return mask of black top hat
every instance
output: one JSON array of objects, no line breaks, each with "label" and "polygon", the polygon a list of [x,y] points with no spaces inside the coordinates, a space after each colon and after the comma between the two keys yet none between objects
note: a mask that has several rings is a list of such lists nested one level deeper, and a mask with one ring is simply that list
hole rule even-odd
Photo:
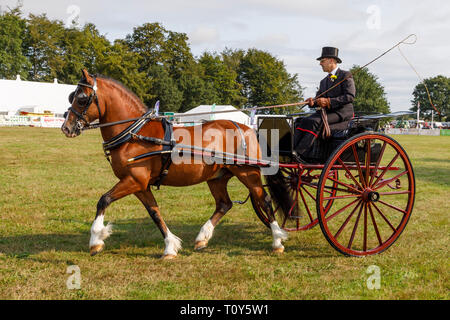
[{"label": "black top hat", "polygon": [[330,47],[324,47],[322,48],[322,52],[321,56],[316,60],[320,60],[323,58],[332,58],[336,59],[337,63],[342,63],[342,61],[338,56],[339,50],[338,48]]}]

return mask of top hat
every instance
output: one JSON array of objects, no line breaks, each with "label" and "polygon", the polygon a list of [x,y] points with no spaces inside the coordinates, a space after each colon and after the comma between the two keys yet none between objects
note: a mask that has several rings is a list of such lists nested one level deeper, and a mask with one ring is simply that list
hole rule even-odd
[{"label": "top hat", "polygon": [[316,60],[320,60],[323,58],[332,58],[336,59],[337,63],[342,63],[342,61],[338,56],[339,50],[338,48],[330,47],[324,47],[322,48],[322,52],[321,56]]}]

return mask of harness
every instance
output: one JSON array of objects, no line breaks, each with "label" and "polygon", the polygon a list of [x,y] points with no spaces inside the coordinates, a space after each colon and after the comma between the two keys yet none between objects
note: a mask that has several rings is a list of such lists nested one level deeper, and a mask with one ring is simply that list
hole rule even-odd
[{"label": "harness", "polygon": [[[86,102],[83,105],[84,108],[81,113],[71,106],[68,110],[75,114],[77,117],[77,128],[81,131],[85,126],[85,125],[89,126],[90,124],[88,120],[85,117],[89,108],[93,101],[94,101],[98,111],[99,117],[99,122],[102,116],[101,111],[99,106],[98,97],[96,93],[97,89],[97,80],[95,76],[92,76],[94,81],[93,85],[88,84],[90,83],[79,82],[78,85],[79,86],[90,88],[92,91]],[[78,86],[75,91],[70,94],[69,98],[69,102],[72,104],[76,94],[78,90]],[[84,98],[86,95],[83,92]]]},{"label": "harness", "polygon": [[158,191],[164,179],[168,174],[168,169],[172,163],[171,156],[172,150],[175,145],[175,141],[173,137],[173,126],[171,122],[163,118],[161,120],[164,133],[164,137],[163,139],[152,137],[143,136],[138,134],[142,127],[150,121],[154,119],[153,111],[149,111],[144,114],[142,118],[111,139],[103,143],[103,149],[107,159],[111,164],[110,156],[111,150],[115,149],[127,142],[133,139],[151,143],[154,144],[163,146],[162,150],[155,151],[151,152],[153,156],[160,155],[162,164],[160,173],[155,182],[151,183],[148,187],[152,185],[157,187]]},{"label": "harness", "polygon": [[[136,119],[134,123],[114,137],[107,141],[103,142],[103,148],[106,159],[111,163],[111,151],[119,147],[130,140],[135,139],[163,146],[162,150],[153,152],[153,155],[161,155],[162,166],[159,176],[153,184],[159,190],[161,184],[168,173],[168,170],[172,162],[170,155],[175,144],[173,136],[173,126],[171,122],[162,117],[161,121],[164,132],[164,138],[162,139],[151,137],[146,137],[138,134],[144,125],[155,118],[153,111],[151,109],[141,117]],[[94,102],[97,107],[100,121],[102,115],[98,100],[97,92],[97,78],[93,75],[89,75],[94,79],[94,84],[90,85],[89,83],[79,82],[78,86],[87,87],[93,91],[88,97],[83,91],[80,98],[87,98],[86,102],[82,103],[78,102],[83,111],[78,111],[72,106],[68,110],[77,116],[76,125],[79,130],[92,127],[86,116],[90,106]],[[79,89],[78,87],[75,91],[70,94],[69,101],[72,104]]]}]

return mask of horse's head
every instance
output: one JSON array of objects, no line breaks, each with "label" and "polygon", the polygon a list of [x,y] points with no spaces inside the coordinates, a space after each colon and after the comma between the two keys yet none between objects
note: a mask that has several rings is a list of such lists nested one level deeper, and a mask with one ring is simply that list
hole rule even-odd
[{"label": "horse's head", "polygon": [[[93,121],[101,117],[101,111],[98,100],[97,93],[97,80],[95,76],[89,74],[86,70],[82,70],[82,77],[75,91],[69,95],[69,101],[71,105],[65,115],[65,120],[61,128],[64,134],[68,137],[75,137],[80,135],[83,128],[89,125]],[[93,104],[97,107],[92,107]]]}]

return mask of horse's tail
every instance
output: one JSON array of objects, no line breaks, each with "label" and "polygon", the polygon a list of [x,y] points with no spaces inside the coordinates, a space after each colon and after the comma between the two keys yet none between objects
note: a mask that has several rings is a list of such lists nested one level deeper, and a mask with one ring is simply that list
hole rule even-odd
[{"label": "horse's tail", "polygon": [[287,218],[298,215],[297,210],[297,206],[294,199],[292,197],[287,182],[286,183],[285,178],[279,169],[275,175],[269,175],[265,176],[269,190],[273,199],[272,199],[281,210],[285,217]]}]

